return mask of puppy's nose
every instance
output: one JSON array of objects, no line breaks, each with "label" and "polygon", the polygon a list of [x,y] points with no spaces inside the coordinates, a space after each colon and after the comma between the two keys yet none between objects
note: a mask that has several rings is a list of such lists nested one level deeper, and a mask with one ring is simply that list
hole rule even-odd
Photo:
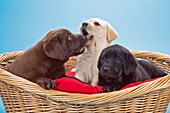
[{"label": "puppy's nose", "polygon": [[102,69],[106,72],[110,71],[110,68],[109,67],[105,67]]},{"label": "puppy's nose", "polygon": [[88,23],[84,22],[83,24],[82,22],[82,27],[87,27],[88,25]]}]

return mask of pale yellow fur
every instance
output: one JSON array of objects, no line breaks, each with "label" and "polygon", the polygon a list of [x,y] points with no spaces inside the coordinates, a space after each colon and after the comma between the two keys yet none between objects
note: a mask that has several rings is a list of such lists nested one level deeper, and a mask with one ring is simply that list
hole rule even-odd
[{"label": "pale yellow fur", "polygon": [[[110,46],[111,42],[112,41],[116,39],[118,35],[117,33],[108,22],[105,21],[98,18],[94,18],[86,21],[86,23],[88,23],[87,29],[86,29],[89,34],[92,35],[93,35],[93,39],[87,42],[85,48],[85,52],[82,54],[78,56],[77,66],[76,67],[76,73],[75,77],[76,77],[81,80],[85,82],[89,83],[94,86],[96,86],[98,81],[98,73],[97,64],[99,56],[102,50],[107,47]],[[99,26],[94,25],[94,22],[97,22],[101,25]],[[80,28],[81,29],[81,25]],[[81,30],[79,31],[81,32]]]}]

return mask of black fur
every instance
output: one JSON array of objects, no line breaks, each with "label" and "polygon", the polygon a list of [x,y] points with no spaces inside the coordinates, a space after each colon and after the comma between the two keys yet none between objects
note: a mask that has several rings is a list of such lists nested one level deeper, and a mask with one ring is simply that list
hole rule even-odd
[{"label": "black fur", "polygon": [[130,51],[123,47],[119,45],[112,45],[114,46],[110,46],[104,49],[101,54],[98,61],[99,77],[98,85],[103,86],[103,88],[104,92],[108,92],[112,91],[119,90],[123,87],[130,83],[141,81],[144,81],[150,79],[164,76],[166,73],[159,68],[154,64],[148,61],[144,60],[136,60],[134,56],[130,53]]}]

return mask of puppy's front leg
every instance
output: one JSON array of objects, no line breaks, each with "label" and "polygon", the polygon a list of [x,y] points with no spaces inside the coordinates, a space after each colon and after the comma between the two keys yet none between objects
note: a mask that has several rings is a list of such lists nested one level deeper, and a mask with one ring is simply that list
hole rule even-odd
[{"label": "puppy's front leg", "polygon": [[94,81],[90,84],[93,86],[97,86],[98,80],[98,75],[92,80]]},{"label": "puppy's front leg", "polygon": [[88,76],[85,75],[85,72],[81,71],[80,71],[76,72],[76,73],[75,77],[82,81],[86,83],[88,83]]},{"label": "puppy's front leg", "polygon": [[57,86],[57,83],[53,80],[48,78],[42,77],[38,77],[32,81],[34,82],[41,86],[42,88],[47,89],[52,89]]}]

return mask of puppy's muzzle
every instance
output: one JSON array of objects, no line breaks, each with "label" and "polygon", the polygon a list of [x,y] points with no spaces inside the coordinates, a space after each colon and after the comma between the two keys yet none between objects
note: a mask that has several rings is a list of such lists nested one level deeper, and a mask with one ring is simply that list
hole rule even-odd
[{"label": "puppy's muzzle", "polygon": [[84,22],[83,24],[82,22],[82,28],[84,28],[88,26],[88,23]]},{"label": "puppy's muzzle", "polygon": [[85,22],[83,23],[82,24],[81,29],[82,33],[86,38],[88,40],[92,40],[93,39],[93,35],[89,34],[87,31],[87,27],[89,24]]},{"label": "puppy's muzzle", "polygon": [[109,74],[111,69],[107,66],[103,66],[100,71],[102,75],[104,75]]},{"label": "puppy's muzzle", "polygon": [[110,70],[110,68],[108,67],[103,67],[104,72],[109,72]]}]

